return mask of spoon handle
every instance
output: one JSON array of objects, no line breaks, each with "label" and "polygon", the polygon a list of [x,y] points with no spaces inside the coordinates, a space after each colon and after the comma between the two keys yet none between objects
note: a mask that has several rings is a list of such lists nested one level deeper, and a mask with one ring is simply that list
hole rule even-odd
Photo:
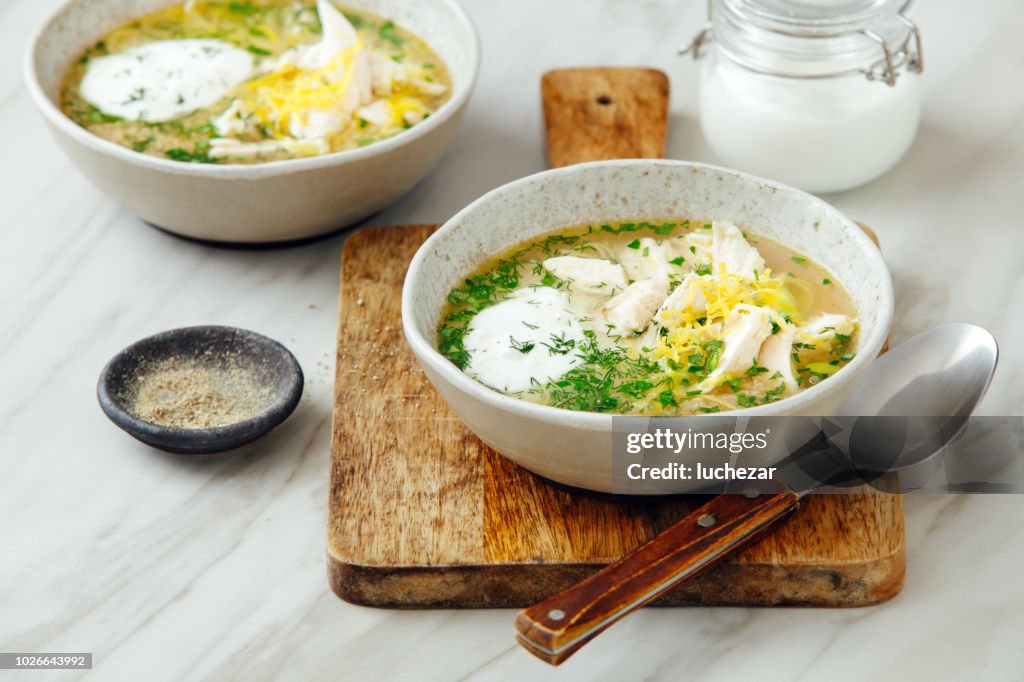
[{"label": "spoon handle", "polygon": [[699,573],[758,536],[798,507],[799,499],[795,492],[787,491],[753,496],[731,494],[718,496],[631,553],[568,590],[520,612],[516,617],[517,641],[537,657],[553,665],[558,665],[598,634],[623,617],[646,604],[686,579]]}]

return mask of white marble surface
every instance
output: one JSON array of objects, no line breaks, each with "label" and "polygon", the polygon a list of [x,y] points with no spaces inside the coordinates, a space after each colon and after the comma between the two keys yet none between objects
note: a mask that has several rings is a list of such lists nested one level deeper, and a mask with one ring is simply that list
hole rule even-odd
[{"label": "white marble surface", "polygon": [[[22,86],[20,64],[26,36],[58,0],[4,0],[0,5],[0,198],[0,651],[93,651],[97,666],[87,679],[565,679],[1024,679],[1024,581],[1024,499],[1017,497],[917,497],[907,500],[908,571],[905,591],[885,606],[861,610],[650,609],[628,619],[556,672],[513,645],[512,612],[394,612],[363,609],[339,602],[327,589],[323,559],[331,381],[340,236],[298,248],[266,252],[215,250],[183,242],[144,226],[92,188],[51,143]],[[838,206],[879,231],[899,289],[897,340],[942,321],[964,320],[988,326],[1002,342],[1004,360],[983,411],[1019,415],[1024,407],[1024,228],[1024,88],[1024,10],[1018,0],[927,0],[916,14],[927,41],[926,116],[922,134],[904,162],[883,180],[832,198]],[[486,54],[481,81],[459,139],[430,179],[375,223],[440,221],[495,185],[543,168],[538,79],[550,67],[604,63],[656,65],[672,74],[674,94],[670,157],[711,160],[694,124],[695,70],[672,52],[701,23],[703,2],[658,0],[475,0],[468,5],[482,32]],[[221,459],[180,459],[144,448],[111,426],[94,403],[94,382],[105,360],[125,344],[150,333],[196,322],[246,326],[283,340],[296,352],[308,375],[307,393],[297,414],[271,437],[241,454]],[[3,679],[42,679],[45,673],[0,674]]]}]

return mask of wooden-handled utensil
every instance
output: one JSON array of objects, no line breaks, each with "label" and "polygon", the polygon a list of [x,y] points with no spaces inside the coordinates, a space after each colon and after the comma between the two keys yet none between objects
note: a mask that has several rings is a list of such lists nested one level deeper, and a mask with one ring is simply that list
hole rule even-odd
[{"label": "wooden-handled utensil", "polygon": [[[933,432],[893,434],[897,421],[886,424],[892,443],[857,453],[856,465],[829,445],[827,436],[820,434],[781,466],[775,482],[781,493],[751,486],[741,493],[718,496],[646,544],[571,589],[520,612],[517,617],[518,642],[541,659],[556,666],[613,623],[755,539],[798,507],[800,499],[828,481],[856,481],[867,475],[880,475],[914,467],[931,457],[955,437],[986,392],[998,361],[996,340],[986,331],[972,325],[956,324],[939,327],[912,338],[879,358],[854,396],[838,413],[844,416],[922,416],[949,417],[935,422]],[[854,424],[854,436],[862,425],[869,432],[875,426],[867,418]]]},{"label": "wooden-handled utensil", "polygon": [[595,636],[620,619],[651,601],[681,581],[698,574],[722,557],[757,538],[775,523],[797,508],[799,496],[791,491],[765,495],[753,489],[748,495],[723,495],[716,497],[632,553],[565,592],[520,612],[516,618],[517,639],[527,650],[548,663],[558,665]]}]

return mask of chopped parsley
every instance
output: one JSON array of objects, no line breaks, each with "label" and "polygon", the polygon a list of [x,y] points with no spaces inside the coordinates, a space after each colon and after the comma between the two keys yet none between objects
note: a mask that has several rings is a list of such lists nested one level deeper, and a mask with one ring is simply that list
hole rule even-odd
[{"label": "chopped parsley", "polygon": [[737,402],[738,406],[743,408],[756,406],[758,404],[756,397],[742,393],[737,395]]},{"label": "chopped parsley", "polygon": [[620,393],[636,399],[642,398],[648,391],[654,387],[654,384],[646,380],[639,380],[621,383],[616,390]]},{"label": "chopped parsley", "polygon": [[767,404],[768,403],[775,402],[781,399],[786,390],[786,386],[785,383],[780,383],[779,385],[765,393],[762,401]]},{"label": "chopped parsley", "polygon": [[148,138],[136,140],[131,143],[131,148],[135,151],[140,153],[144,152],[149,145],[155,140],[155,136],[149,136]]},{"label": "chopped parsley", "polygon": [[549,349],[549,354],[554,355],[566,355],[575,348],[576,341],[572,339],[567,339],[564,332],[558,336],[550,335],[551,343],[545,343],[541,344]]},{"label": "chopped parsley", "polygon": [[760,374],[767,373],[770,371],[767,367],[759,366],[755,360],[750,368],[745,371],[748,376],[756,376]]},{"label": "chopped parsley", "polygon": [[246,16],[250,16],[261,12],[263,9],[252,2],[233,0],[227,3],[229,11]]},{"label": "chopped parsley", "polygon": [[535,348],[536,344],[532,342],[525,342],[517,341],[514,337],[510,336],[509,341],[512,348],[524,354],[528,354]]},{"label": "chopped parsley", "polygon": [[662,370],[657,363],[642,357],[634,356],[621,347],[604,348],[598,343],[596,332],[584,329],[584,341],[577,345],[576,355],[581,363],[556,381],[551,381],[537,390],[544,391],[547,404],[568,409],[597,412],[608,412],[621,411],[630,405],[623,402],[623,397],[640,399],[661,383],[653,380],[659,376]]},{"label": "chopped parsley", "polygon": [[130,93],[128,99],[123,103],[126,104],[133,103],[145,99],[146,95],[146,88],[137,88]]},{"label": "chopped parsley", "polygon": [[192,152],[179,148],[172,149],[165,152],[165,155],[172,160],[181,162],[200,163],[210,164],[217,163],[217,160],[210,157],[208,151],[208,143],[205,148],[201,148],[201,145],[197,144],[196,150]]},{"label": "chopped parsley", "polygon": [[468,332],[470,320],[483,309],[497,302],[499,298],[518,287],[520,280],[520,261],[515,257],[500,260],[490,271],[467,278],[463,285],[452,290],[448,296],[448,301],[454,309],[447,314],[439,329],[439,351],[461,369],[465,369],[469,361],[469,354],[463,346],[464,338]]},{"label": "chopped parsley", "polygon": [[388,20],[383,23],[380,27],[378,34],[380,38],[391,43],[396,46],[400,46],[404,44],[405,40],[397,34],[397,27],[392,21]]},{"label": "chopped parsley", "polygon": [[351,25],[358,30],[364,26],[366,22],[362,17],[358,15],[351,12],[342,12]]},{"label": "chopped parsley", "polygon": [[670,390],[666,390],[659,393],[658,400],[663,408],[674,407],[678,407],[678,402],[674,393]]}]

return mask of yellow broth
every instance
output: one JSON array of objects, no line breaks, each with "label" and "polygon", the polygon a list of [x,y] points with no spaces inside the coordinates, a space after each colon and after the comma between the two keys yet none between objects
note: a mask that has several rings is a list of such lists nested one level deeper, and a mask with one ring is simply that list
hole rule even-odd
[{"label": "yellow broth", "polygon": [[[767,238],[745,233],[746,242],[764,257],[765,269],[748,278],[726,273],[711,275],[710,251],[699,245],[708,242],[712,223],[686,220],[651,221],[578,226],[520,246],[482,265],[451,293],[438,330],[438,349],[459,368],[491,388],[522,399],[561,408],[593,412],[671,416],[713,413],[773,403],[830,378],[853,358],[857,340],[856,312],[847,291],[823,268],[806,256]],[[584,291],[575,280],[558,278],[545,264],[565,255],[580,259],[599,259],[623,267],[629,287],[646,275],[646,259],[661,258],[659,269],[669,263],[669,291],[674,291],[690,275],[708,291],[705,315],[659,310],[645,330],[627,334],[615,331],[601,313],[623,288],[601,289],[603,282]],[[558,353],[576,363],[561,376],[533,378],[529,387],[506,391],[474,374],[474,351],[467,341],[476,331],[477,315],[509,300],[552,297],[551,289],[561,292],[560,304],[578,326],[561,326],[546,340],[537,335],[538,318],[521,325],[514,315],[503,315],[512,350],[500,348],[501,356],[518,363],[517,373],[532,371],[533,365],[516,354],[550,364]],[[709,382],[728,347],[723,337],[727,313],[712,316],[711,312],[759,305],[770,321],[772,333],[792,333],[792,344],[783,367],[769,371],[755,359]],[[843,328],[813,327],[831,319],[838,319]],[[491,339],[500,346],[503,338],[495,331]],[[792,384],[782,379],[783,372],[792,374]]]},{"label": "yellow broth", "polygon": [[[140,153],[180,161],[206,163],[257,163],[353,149],[392,137],[415,124],[406,120],[375,123],[355,116],[349,124],[326,138],[328,148],[315,149],[299,144],[247,156],[216,158],[210,154],[211,142],[220,137],[213,123],[237,98],[254,98],[251,85],[266,74],[255,73],[250,79],[230,91],[217,102],[168,121],[150,122],[120,118],[102,112],[83,98],[80,88],[91,61],[159,41],[212,38],[248,51],[258,60],[268,63],[294,48],[319,42],[322,31],[315,0],[248,0],[187,3],[143,16],[109,33],[85,52],[65,76],[61,94],[61,110],[74,121],[96,135]],[[363,47],[385,53],[420,82],[435,83],[445,87],[444,94],[426,95],[409,87],[396,89],[392,99],[397,110],[415,111],[418,120],[428,117],[449,99],[451,82],[448,71],[438,55],[418,37],[389,20],[361,10],[342,8],[343,14],[357,30]],[[270,121],[260,121],[236,136],[240,142],[253,143],[281,139],[282,133]]]}]

